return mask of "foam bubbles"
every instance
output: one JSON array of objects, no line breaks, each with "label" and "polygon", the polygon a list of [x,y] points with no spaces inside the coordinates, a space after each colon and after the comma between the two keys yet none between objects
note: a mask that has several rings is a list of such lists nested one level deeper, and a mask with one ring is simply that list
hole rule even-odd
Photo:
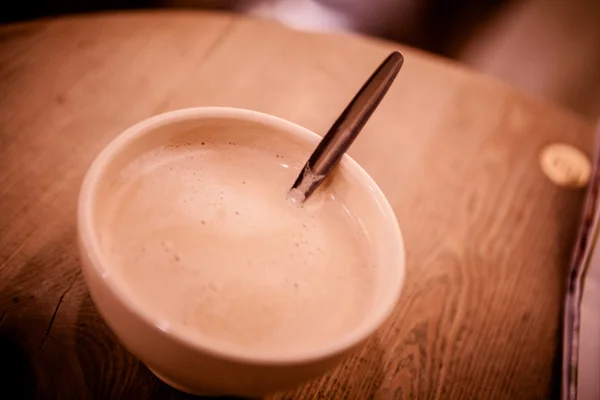
[{"label": "foam bubbles", "polygon": [[305,199],[305,197],[304,193],[300,190],[296,188],[292,188],[288,193],[286,197],[291,203],[297,206],[301,206]]},{"label": "foam bubbles", "polygon": [[174,326],[186,326],[199,334],[256,351],[280,351],[292,345],[297,348],[334,335],[356,321],[357,315],[368,303],[370,292],[364,288],[368,278],[364,266],[368,258],[354,222],[337,201],[316,198],[299,208],[291,204],[285,193],[299,172],[298,164],[286,162],[286,169],[279,160],[290,157],[244,145],[237,140],[224,138],[220,141],[208,141],[160,149],[143,155],[126,168],[125,179],[116,187],[114,202],[108,202],[110,245],[114,246],[115,264],[119,264],[123,277],[131,288],[157,317],[167,320]]}]

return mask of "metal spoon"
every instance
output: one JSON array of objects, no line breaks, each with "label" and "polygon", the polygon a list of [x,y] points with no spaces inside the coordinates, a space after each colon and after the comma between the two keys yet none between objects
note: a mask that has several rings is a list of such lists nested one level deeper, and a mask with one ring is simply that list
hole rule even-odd
[{"label": "metal spoon", "polygon": [[402,65],[404,58],[399,52],[395,51],[388,56],[366,82],[345,109],[315,149],[288,193],[288,199],[295,203],[303,203],[315,190],[338,163],[377,107],[391,85]]}]

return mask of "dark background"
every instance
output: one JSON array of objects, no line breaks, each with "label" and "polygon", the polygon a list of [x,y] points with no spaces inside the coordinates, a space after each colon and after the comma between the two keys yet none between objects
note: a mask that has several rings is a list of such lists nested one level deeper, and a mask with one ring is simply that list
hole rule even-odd
[{"label": "dark background", "polygon": [[[399,16],[398,22],[382,29],[381,36],[444,55],[453,56],[469,36],[502,5],[511,0],[400,0],[415,2],[417,11],[409,16],[410,20]],[[1,3],[0,22],[7,23],[49,16],[89,12],[181,7],[201,9],[219,9],[226,10],[231,8],[231,1],[205,0],[83,0],[39,0],[32,2],[14,0]]]}]

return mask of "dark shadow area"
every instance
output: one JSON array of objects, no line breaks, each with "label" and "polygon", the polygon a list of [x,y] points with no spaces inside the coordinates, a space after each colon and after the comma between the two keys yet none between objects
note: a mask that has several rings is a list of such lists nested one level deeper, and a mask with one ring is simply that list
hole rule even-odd
[{"label": "dark shadow area", "polygon": [[23,345],[20,339],[21,333],[13,327],[0,325],[0,384],[4,393],[11,393],[16,395],[22,399],[31,399],[35,398],[35,386],[31,384],[35,381],[35,369],[27,349]]},{"label": "dark shadow area", "polygon": [[382,36],[390,40],[398,41],[405,44],[449,57],[455,57],[462,45],[484,25],[493,14],[513,0],[455,0],[451,1],[441,0],[416,1],[421,4],[419,12],[415,13],[415,21],[405,21],[409,28],[404,28],[399,24],[388,28]]},{"label": "dark shadow area", "polygon": [[20,307],[8,311],[0,326],[0,382],[3,392],[12,394],[11,398],[26,399],[33,399],[54,398],[69,399],[86,398],[87,389],[77,380],[79,365],[73,358],[68,336],[61,329],[53,329],[51,335],[45,341],[44,329],[48,323],[47,318],[42,312],[43,308],[32,297],[19,302],[25,303]]}]

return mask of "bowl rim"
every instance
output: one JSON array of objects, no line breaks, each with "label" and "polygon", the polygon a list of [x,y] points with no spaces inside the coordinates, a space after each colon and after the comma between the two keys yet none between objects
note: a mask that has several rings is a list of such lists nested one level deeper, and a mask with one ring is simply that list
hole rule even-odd
[{"label": "bowl rim", "polygon": [[405,252],[403,238],[394,212],[386,197],[376,183],[359,164],[346,154],[340,162],[360,177],[360,184],[368,187],[373,195],[374,200],[383,212],[398,243],[396,256],[399,264],[387,281],[393,280],[389,291],[383,295],[379,306],[366,318],[351,330],[344,332],[340,339],[330,343],[323,342],[311,349],[296,353],[274,354],[248,354],[237,348],[227,348],[223,344],[211,342],[209,338],[193,335],[189,332],[166,327],[162,321],[140,306],[139,302],[125,290],[122,283],[112,278],[109,272],[102,267],[101,251],[95,231],[94,216],[96,190],[106,168],[123,149],[136,140],[160,127],[186,121],[213,118],[223,118],[262,124],[316,143],[321,139],[319,135],[297,124],[275,116],[252,110],[228,107],[196,107],[176,110],[162,113],[136,123],[117,136],[96,156],[86,173],[79,193],[77,213],[77,233],[80,244],[80,251],[85,252],[90,265],[110,293],[130,312],[138,317],[152,329],[156,329],[169,338],[190,349],[197,350],[222,359],[258,365],[285,365],[310,362],[340,354],[361,343],[374,333],[389,317],[397,304],[400,297],[405,277]]}]

